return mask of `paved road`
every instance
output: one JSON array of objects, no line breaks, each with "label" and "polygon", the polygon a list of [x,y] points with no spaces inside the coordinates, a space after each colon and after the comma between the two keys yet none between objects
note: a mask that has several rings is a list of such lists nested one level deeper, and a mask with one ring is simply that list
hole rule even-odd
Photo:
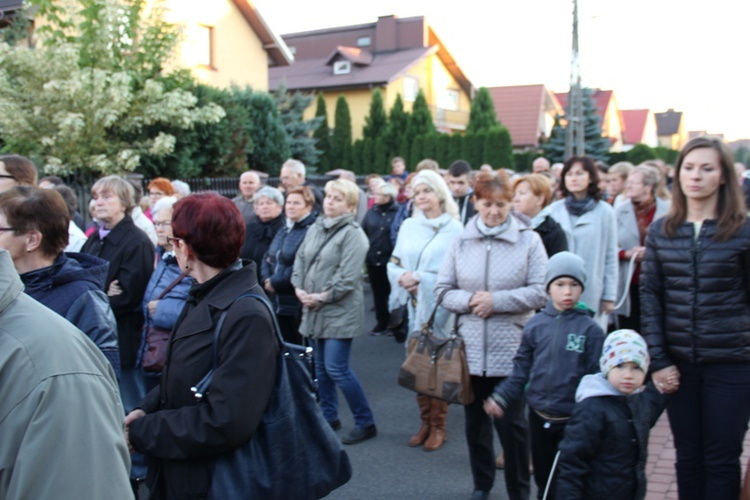
[{"label": "paved road", "polygon": [[[419,415],[414,394],[398,386],[396,381],[399,368],[404,356],[404,344],[397,344],[392,337],[376,337],[365,335],[354,340],[351,364],[363,387],[375,415],[378,434],[377,438],[347,448],[353,467],[353,476],[350,482],[332,493],[327,498],[339,500],[368,499],[401,499],[412,498],[453,499],[470,498],[473,487],[466,444],[463,433],[464,419],[462,407],[452,405],[449,410],[447,428],[448,441],[440,450],[428,453],[419,448],[411,448],[406,445],[407,440],[420,427]],[[354,422],[342,396],[340,400],[341,436],[350,430]],[[366,329],[375,325],[374,314],[370,309],[372,302],[369,287],[366,283]],[[492,499],[507,499],[501,470],[491,495]]]}]

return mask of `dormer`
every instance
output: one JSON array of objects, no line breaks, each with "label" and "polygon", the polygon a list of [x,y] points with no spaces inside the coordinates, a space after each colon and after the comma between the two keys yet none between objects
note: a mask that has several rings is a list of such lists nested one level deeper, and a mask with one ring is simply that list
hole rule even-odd
[{"label": "dormer", "polygon": [[354,67],[359,67],[368,66],[372,63],[373,55],[369,52],[360,48],[342,46],[338,46],[331,54],[326,61],[326,65],[332,66],[334,75],[339,75],[350,74]]}]

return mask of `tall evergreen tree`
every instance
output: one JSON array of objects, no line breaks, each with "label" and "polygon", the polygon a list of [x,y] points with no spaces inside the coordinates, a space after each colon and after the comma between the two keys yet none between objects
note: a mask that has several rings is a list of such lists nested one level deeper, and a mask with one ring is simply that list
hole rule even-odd
[{"label": "tall evergreen tree", "polygon": [[374,172],[373,164],[374,154],[375,140],[369,137],[365,137],[362,141],[361,165],[359,167],[359,171],[366,172]]},{"label": "tall evergreen tree", "polygon": [[330,159],[332,168],[343,168],[347,169],[351,168],[352,152],[352,139],[351,118],[348,104],[344,96],[340,95],[337,100],[335,112],[335,122],[333,134],[331,138],[331,148]]},{"label": "tall evergreen tree", "polygon": [[299,92],[289,93],[283,81],[273,95],[278,108],[282,122],[287,133],[288,143],[292,157],[301,161],[309,168],[313,169],[317,166],[320,154],[315,145],[316,141],[312,134],[317,128],[323,118],[317,116],[310,120],[303,120],[304,111],[312,104],[313,95]]},{"label": "tall evergreen tree", "polygon": [[390,173],[390,161],[385,140],[385,136],[382,136],[375,139],[374,153],[373,158],[373,171],[377,173],[384,174]]},{"label": "tall evergreen tree", "polygon": [[362,166],[364,165],[363,158],[363,139],[358,139],[353,142],[352,147],[352,153],[351,168],[347,168],[358,174],[362,174],[367,173]]},{"label": "tall evergreen tree", "polygon": [[409,118],[406,135],[410,143],[418,136],[436,133],[432,115],[429,109],[424,93],[420,89],[414,102],[411,114]]},{"label": "tall evergreen tree", "polygon": [[449,166],[454,160],[462,159],[463,153],[463,148],[464,136],[457,132],[450,137],[450,144],[448,157],[446,163],[445,161],[445,166]]},{"label": "tall evergreen tree", "polygon": [[318,165],[322,173],[330,170],[330,162],[329,158],[330,152],[330,131],[325,100],[321,92],[317,98],[317,104],[315,116],[320,120],[313,134],[313,136],[316,141],[316,147],[319,152],[319,160]]},{"label": "tall evergreen tree", "polygon": [[515,168],[515,161],[513,155],[511,136],[507,128],[503,126],[499,125],[489,129],[486,133],[486,137],[484,142],[483,163],[487,163],[496,168]]},{"label": "tall evergreen tree", "polygon": [[365,120],[365,124],[363,128],[363,137],[366,138],[376,139],[385,134],[388,124],[388,120],[384,106],[382,93],[380,89],[376,88],[373,92],[368,115]]},{"label": "tall evergreen tree", "polygon": [[424,144],[426,136],[422,135],[417,135],[414,139],[411,145],[410,150],[409,164],[413,167],[416,167],[417,164],[426,157],[424,154]]},{"label": "tall evergreen tree", "polygon": [[583,104],[584,126],[585,145],[586,155],[598,160],[607,161],[611,144],[608,138],[602,136],[601,119],[597,113],[594,100],[592,96],[593,92],[590,88],[583,88]]},{"label": "tall evergreen tree", "polygon": [[385,138],[387,153],[388,157],[400,156],[408,159],[408,151],[402,149],[402,140],[405,142],[406,133],[409,121],[409,113],[405,112],[403,106],[403,102],[400,94],[398,94],[389,115],[387,131]]},{"label": "tall evergreen tree", "polygon": [[486,130],[473,133],[467,133],[463,139],[463,145],[461,155],[461,159],[466,161],[474,168],[478,168],[482,162],[484,151],[484,145],[486,138]]},{"label": "tall evergreen tree", "polygon": [[565,129],[562,125],[562,118],[560,115],[556,115],[549,137],[543,145],[544,156],[552,163],[557,163],[564,162],[565,158]]},{"label": "tall evergreen tree", "polygon": [[270,95],[262,92],[254,92],[247,97],[242,96],[249,111],[250,135],[253,146],[252,152],[248,156],[247,164],[258,170],[274,175],[278,173],[283,162],[291,156],[286,133],[275,102]]},{"label": "tall evergreen tree", "polygon": [[490,94],[486,87],[481,87],[471,104],[469,121],[466,132],[469,133],[475,133],[484,130],[488,130],[491,128],[499,125],[494,107],[494,103]]}]

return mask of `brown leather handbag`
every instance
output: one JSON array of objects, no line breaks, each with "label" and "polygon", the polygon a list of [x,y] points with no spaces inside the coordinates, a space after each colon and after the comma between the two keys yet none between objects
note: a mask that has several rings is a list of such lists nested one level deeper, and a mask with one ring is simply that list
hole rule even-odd
[{"label": "brown leather handbag", "polygon": [[446,291],[439,297],[428,322],[424,324],[419,334],[409,339],[407,357],[400,369],[398,380],[399,385],[418,393],[452,403],[467,405],[473,401],[474,397],[472,392],[464,342],[462,337],[458,334],[457,318],[450,336],[446,338],[434,337],[434,321],[437,309]]},{"label": "brown leather handbag", "polygon": [[[167,329],[150,325],[147,330],[146,347],[143,354],[141,365],[144,372],[153,373],[159,373],[163,370],[166,359],[166,351],[169,337],[171,333],[171,329]],[[187,274],[181,273],[174,281],[167,286],[155,300],[160,300],[176,286]]]}]

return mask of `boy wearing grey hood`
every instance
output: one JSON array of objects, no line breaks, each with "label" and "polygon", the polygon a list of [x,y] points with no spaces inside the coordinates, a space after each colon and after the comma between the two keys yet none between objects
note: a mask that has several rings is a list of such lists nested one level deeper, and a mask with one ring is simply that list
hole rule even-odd
[{"label": "boy wearing grey hood", "polygon": [[592,317],[594,312],[579,301],[586,281],[583,258],[569,252],[559,252],[548,261],[545,283],[550,298],[544,308],[525,324],[522,340],[514,360],[513,373],[496,387],[494,393],[484,404],[485,412],[496,418],[502,418],[507,407],[525,395],[529,408],[529,425],[534,476],[540,499],[544,493],[559,445],[563,438],[565,427],[575,404],[575,389],[583,376],[597,372],[604,334]]},{"label": "boy wearing grey hood", "polygon": [[646,492],[645,469],[650,428],[655,424],[664,408],[664,398],[650,385],[644,386],[650,360],[646,343],[638,333],[632,330],[618,330],[610,334],[605,341],[600,362],[601,373],[583,377],[576,393],[576,405],[560,445],[560,454],[556,477],[556,498],[573,499],[581,498],[592,499],[623,500],[644,499]]}]

